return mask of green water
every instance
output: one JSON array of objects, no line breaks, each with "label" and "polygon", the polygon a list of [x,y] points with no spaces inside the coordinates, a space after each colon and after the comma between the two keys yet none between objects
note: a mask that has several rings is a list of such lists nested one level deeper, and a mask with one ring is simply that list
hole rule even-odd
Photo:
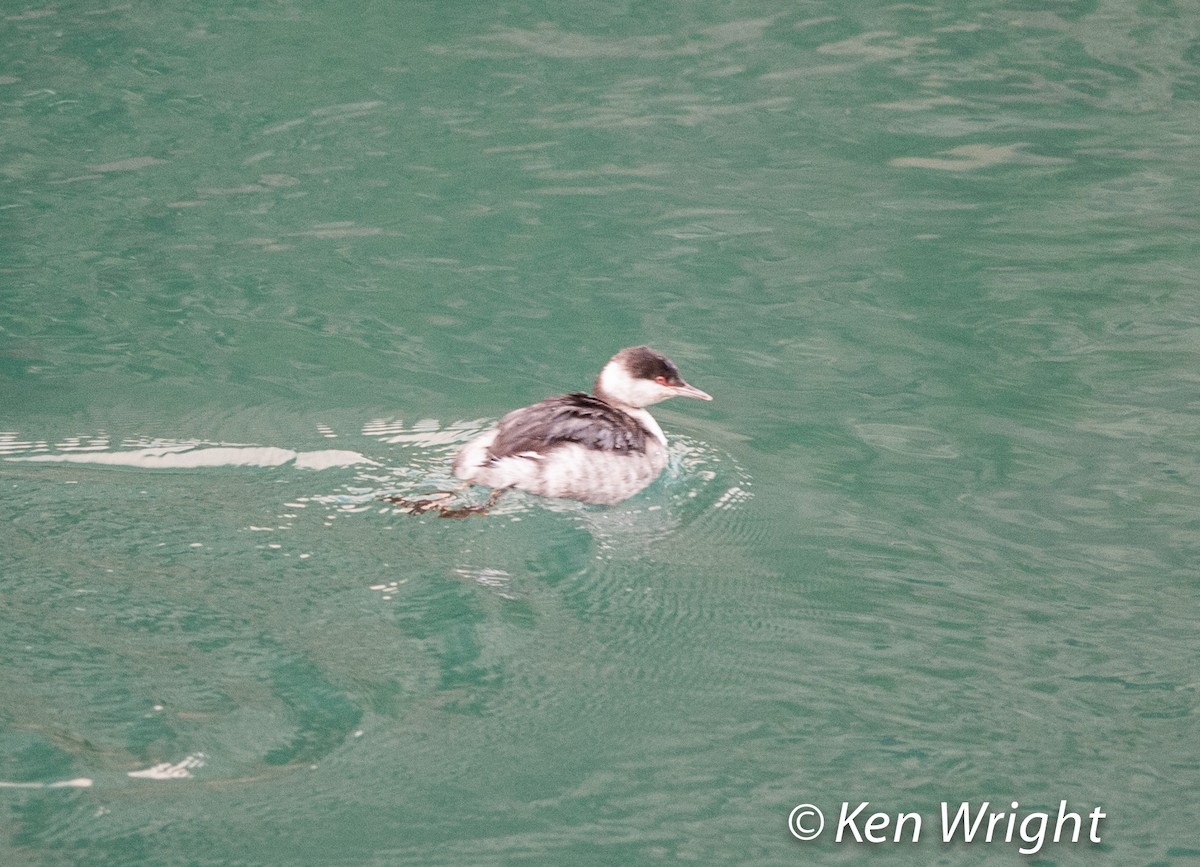
[{"label": "green water", "polygon": [[[6,0],[0,18],[0,862],[6,865],[431,864],[1184,864],[1200,859],[1199,472],[1200,384],[1200,10],[1184,1],[968,2],[361,3],[239,2],[28,5]],[[665,478],[616,508],[581,507],[514,495],[487,518],[454,522],[394,513],[377,496],[442,487],[455,446],[511,408],[586,385],[616,348],[646,341],[668,354],[715,402],[674,401],[655,412],[673,442]],[[1100,807],[1099,842],[1049,842],[1027,857],[1021,839],[942,843],[939,804],[1054,814],[1062,800],[1083,817]],[[841,803],[924,817],[918,843],[835,841]],[[802,802],[826,812],[823,836],[794,840],[787,817]]]}]

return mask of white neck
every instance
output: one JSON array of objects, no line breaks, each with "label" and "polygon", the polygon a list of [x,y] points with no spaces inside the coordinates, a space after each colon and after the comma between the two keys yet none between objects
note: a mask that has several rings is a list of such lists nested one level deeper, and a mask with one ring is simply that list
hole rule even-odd
[{"label": "white neck", "polygon": [[667,446],[667,441],[665,435],[660,426],[647,410],[642,408],[626,407],[621,407],[622,411],[631,416],[657,439],[662,445]]}]

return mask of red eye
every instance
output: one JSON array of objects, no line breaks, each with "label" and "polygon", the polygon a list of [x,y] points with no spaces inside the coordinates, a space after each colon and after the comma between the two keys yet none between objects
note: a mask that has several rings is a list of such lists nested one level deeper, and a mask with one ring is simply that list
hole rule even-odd
[{"label": "red eye", "polygon": [[666,377],[661,375],[656,376],[654,381],[658,384],[666,387],[669,383]]}]

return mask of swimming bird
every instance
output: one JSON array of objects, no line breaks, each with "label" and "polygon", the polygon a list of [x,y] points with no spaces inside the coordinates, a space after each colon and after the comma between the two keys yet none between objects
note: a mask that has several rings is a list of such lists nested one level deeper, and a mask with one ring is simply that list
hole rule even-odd
[{"label": "swimming bird", "polygon": [[449,518],[485,513],[507,489],[518,488],[540,496],[572,499],[592,504],[613,504],[627,499],[651,484],[667,465],[667,441],[662,429],[645,408],[675,396],[710,401],[712,396],[684,381],[675,363],[646,345],[621,349],[604,366],[595,380],[592,394],[573,392],[506,413],[495,426],[470,441],[455,455],[453,473],[464,482],[494,489],[483,506],[453,509],[431,500],[414,503],[392,498],[422,512],[433,508]]}]

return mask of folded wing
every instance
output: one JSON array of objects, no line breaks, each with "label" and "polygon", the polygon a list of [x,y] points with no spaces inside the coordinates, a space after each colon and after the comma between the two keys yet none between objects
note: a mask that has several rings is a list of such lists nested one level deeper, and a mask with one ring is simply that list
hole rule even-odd
[{"label": "folded wing", "polygon": [[532,453],[541,453],[557,444],[576,443],[590,449],[623,453],[640,453],[645,451],[647,432],[635,419],[594,397],[581,393],[572,393],[513,411],[500,418],[497,437],[487,450],[493,459]]}]

